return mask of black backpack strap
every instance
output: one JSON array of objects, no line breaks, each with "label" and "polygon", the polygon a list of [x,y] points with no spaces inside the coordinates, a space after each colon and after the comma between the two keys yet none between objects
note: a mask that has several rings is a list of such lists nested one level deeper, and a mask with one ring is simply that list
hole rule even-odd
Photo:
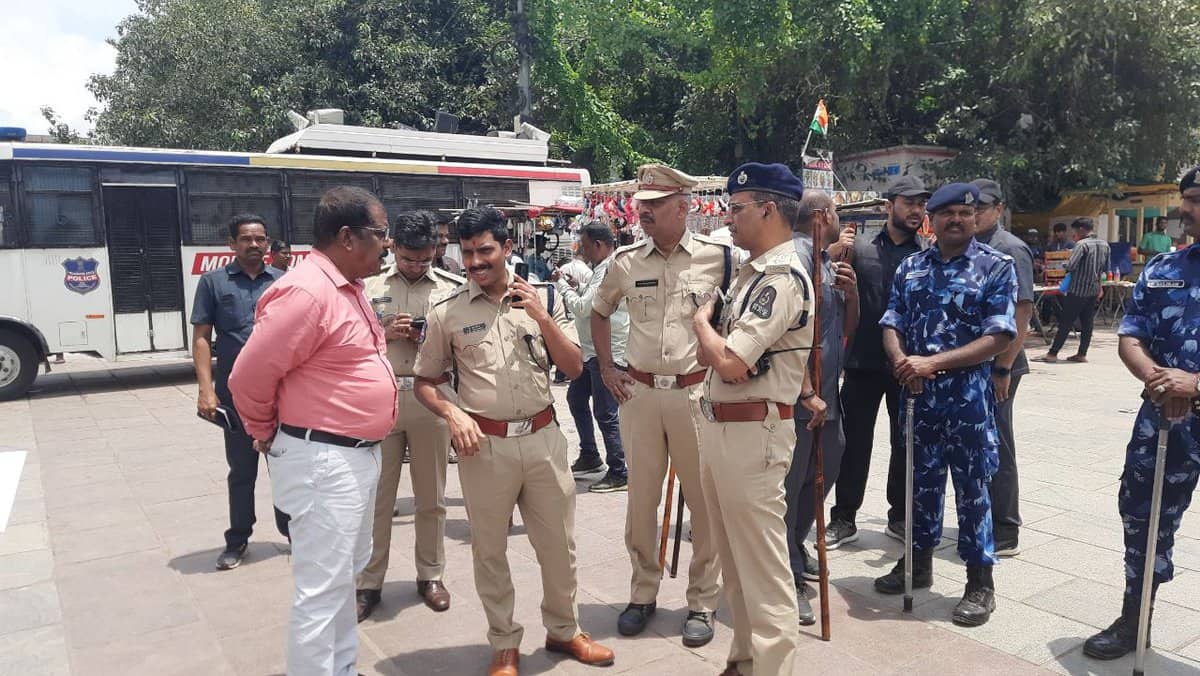
[{"label": "black backpack strap", "polygon": [[724,261],[724,269],[722,282],[720,287],[722,294],[728,293],[728,291],[732,273],[732,248],[727,246],[723,247]]},{"label": "black backpack strap", "polygon": [[553,284],[546,286],[547,294],[547,309],[548,313],[552,318],[554,313],[555,293],[555,288]]}]

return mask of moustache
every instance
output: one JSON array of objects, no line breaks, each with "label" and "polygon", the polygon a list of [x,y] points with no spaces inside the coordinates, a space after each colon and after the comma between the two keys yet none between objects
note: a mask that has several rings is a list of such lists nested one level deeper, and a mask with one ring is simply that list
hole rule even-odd
[{"label": "moustache", "polygon": [[493,269],[491,265],[480,265],[478,266],[474,266],[467,269],[469,273],[479,273]]}]

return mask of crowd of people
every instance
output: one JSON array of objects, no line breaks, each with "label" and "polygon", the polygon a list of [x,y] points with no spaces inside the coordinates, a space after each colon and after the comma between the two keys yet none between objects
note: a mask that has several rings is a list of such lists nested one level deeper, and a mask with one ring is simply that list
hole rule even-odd
[{"label": "crowd of people", "polygon": [[[295,592],[288,632],[288,674],[355,674],[357,628],[382,600],[398,481],[408,456],[415,500],[416,591],[431,611],[448,611],[444,550],[446,469],[453,451],[469,520],[475,584],[487,621],[491,676],[516,676],[524,628],[514,620],[514,589],[506,553],[514,509],[519,508],[541,570],[545,647],[589,665],[610,665],[617,656],[581,628],[576,600],[575,477],[599,476],[591,492],[628,491],[624,538],[631,566],[628,604],[616,620],[620,636],[639,635],[656,611],[661,576],[658,519],[667,473],[676,476],[691,516],[692,548],[681,642],[695,648],[713,640],[718,604],[731,610],[734,633],[723,676],[792,673],[800,625],[814,623],[812,582],[825,574],[806,545],[828,492],[834,495],[823,543],[830,550],[856,541],[880,401],[889,415],[888,536],[908,540],[912,558],[874,581],[877,592],[897,595],[932,584],[933,552],[941,537],[947,475],[954,482],[965,590],[951,617],[964,627],[985,624],[997,607],[993,565],[1020,552],[1021,525],[1013,402],[1029,366],[1022,347],[1033,313],[1034,254],[1003,225],[1004,191],[989,178],[928,189],[917,177],[901,176],[887,189],[884,229],[869,239],[842,225],[830,195],[810,189],[784,164],[747,163],[734,169],[727,181],[729,240],[691,233],[685,225],[695,179],[664,164],[639,167],[635,197],[644,239],[621,247],[605,224],[586,224],[578,233],[578,259],[534,283],[517,274],[507,220],[493,207],[468,208],[456,220],[462,265],[446,255],[447,229],[423,211],[388,215],[379,199],[361,188],[335,187],[323,195],[314,214],[315,245],[303,264],[288,270],[290,248],[270,243],[262,217],[242,214],[228,224],[234,262],[201,278],[192,319],[200,414],[225,426],[231,520],[217,568],[238,567],[255,522],[254,487],[260,454],[268,457],[277,528],[291,543]],[[1121,477],[1119,508],[1126,536],[1125,596],[1121,617],[1084,644],[1089,656],[1109,660],[1135,650],[1159,428],[1170,427],[1152,590],[1172,578],[1172,541],[1200,474],[1200,245],[1156,254],[1140,277],[1119,330],[1121,358],[1146,388]],[[1076,223],[1069,312],[1085,315],[1104,252],[1088,225]],[[571,380],[566,397],[581,440],[574,463],[555,415],[552,382],[555,367]],[[1181,222],[1191,237],[1200,236],[1199,166],[1181,180]],[[927,215],[934,237],[918,234]]]}]

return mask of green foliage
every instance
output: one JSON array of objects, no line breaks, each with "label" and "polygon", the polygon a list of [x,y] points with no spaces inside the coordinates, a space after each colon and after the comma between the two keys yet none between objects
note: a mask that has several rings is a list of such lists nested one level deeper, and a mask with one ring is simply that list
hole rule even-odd
[{"label": "green foliage", "polygon": [[[1043,208],[1066,189],[1172,178],[1183,164],[1200,159],[1200,62],[1193,47],[1200,36],[1200,16],[1191,0],[791,0],[526,0],[533,65],[533,122],[551,132],[556,153],[590,169],[596,181],[630,177],[637,165],[652,158],[676,164],[694,173],[721,173],[749,159],[798,163],[815,102],[824,96],[831,114],[830,137],[813,139],[840,154],[900,144],[937,144],[960,150],[960,158],[945,168],[948,176],[990,175],[1006,183],[1015,208]],[[345,108],[350,123],[429,129],[438,108],[459,115],[464,133],[506,128],[519,108],[514,0],[141,0],[138,13],[119,26],[117,71],[93,78],[91,88],[106,106],[96,130],[103,142],[257,150],[289,130],[286,109]]]}]

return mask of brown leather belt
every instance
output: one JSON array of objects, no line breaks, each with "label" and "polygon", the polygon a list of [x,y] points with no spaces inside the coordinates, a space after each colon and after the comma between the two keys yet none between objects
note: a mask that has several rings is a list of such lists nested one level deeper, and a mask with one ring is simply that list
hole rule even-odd
[{"label": "brown leather belt", "polygon": [[[765,420],[768,415],[770,402],[762,401],[749,401],[745,402],[719,403],[715,402],[711,403],[713,416],[717,422],[756,422]],[[792,419],[795,406],[789,404],[775,403],[781,419]]]},{"label": "brown leather belt", "polygon": [[482,432],[486,435],[504,438],[527,436],[545,427],[555,420],[554,408],[552,404],[530,418],[517,420],[500,421],[488,418],[472,413],[467,414],[476,421]]},{"label": "brown leather belt", "polygon": [[[397,388],[401,391],[413,391],[417,377],[413,376],[404,376],[396,375]],[[433,385],[438,386],[449,382],[450,378],[449,373],[445,373],[433,379],[430,379]]]},{"label": "brown leather belt", "polygon": [[632,378],[654,389],[684,389],[703,381],[707,372],[703,370],[684,375],[657,375],[644,372],[630,366],[626,371]]}]

